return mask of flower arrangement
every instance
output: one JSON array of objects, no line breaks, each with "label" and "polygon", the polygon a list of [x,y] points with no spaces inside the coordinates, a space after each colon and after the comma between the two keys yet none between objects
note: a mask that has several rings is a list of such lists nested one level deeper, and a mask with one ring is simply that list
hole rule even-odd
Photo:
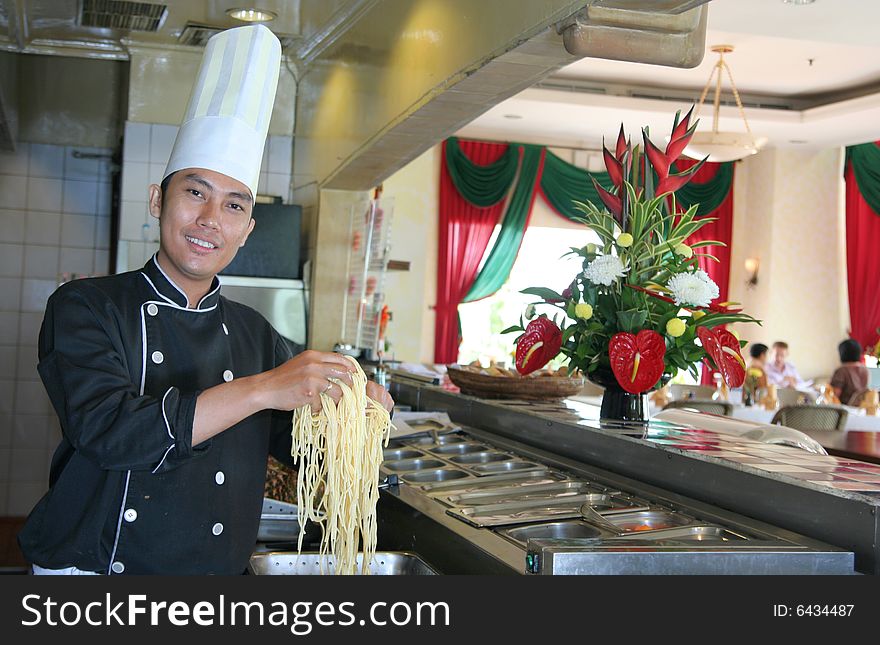
[{"label": "flower arrangement", "polygon": [[[541,299],[527,308],[526,317],[503,333],[521,332],[516,341],[516,369],[524,375],[540,368],[560,352],[568,359],[568,372],[579,371],[602,383],[596,377],[611,372],[622,390],[635,394],[644,393],[680,370],[689,370],[696,376],[696,363],[706,359],[718,370],[730,388],[743,385],[746,365],[739,350],[746,344],[722,326],[730,322],[760,322],[732,306],[737,303],[711,304],[719,296],[719,288],[698,265],[700,256],[718,260],[702,250],[722,243],[710,240],[687,244],[689,237],[714,219],[696,216],[696,205],[678,213],[674,193],[688,182],[705,160],[678,174],[671,171],[693,135],[689,112],[683,120],[677,112],[669,143],[663,151],[651,141],[647,129],[643,129],[643,150],[632,146],[621,127],[614,153],[603,146],[605,164],[615,189],[607,191],[592,179],[603,205],[575,203],[584,216],[579,220],[599,235],[602,244],[570,249],[570,253],[581,256],[583,269],[561,293],[541,286],[522,291]],[[537,315],[535,305],[555,307],[567,315],[551,318],[545,313]]]}]

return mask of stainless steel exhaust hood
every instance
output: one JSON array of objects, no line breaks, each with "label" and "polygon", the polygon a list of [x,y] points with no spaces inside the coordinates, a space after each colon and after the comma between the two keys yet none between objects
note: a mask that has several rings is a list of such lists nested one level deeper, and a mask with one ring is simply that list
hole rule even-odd
[{"label": "stainless steel exhaust hood", "polygon": [[557,31],[562,34],[565,50],[574,55],[689,68],[699,65],[704,56],[708,0],[667,0],[660,2],[644,0],[598,0],[557,26]]}]

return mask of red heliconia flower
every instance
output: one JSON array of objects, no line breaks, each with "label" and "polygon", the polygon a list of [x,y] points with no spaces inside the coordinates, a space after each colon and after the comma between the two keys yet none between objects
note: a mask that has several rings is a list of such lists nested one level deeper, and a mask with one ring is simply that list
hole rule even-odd
[{"label": "red heliconia flower", "polygon": [[745,363],[741,355],[739,342],[731,332],[719,326],[711,329],[704,327],[698,327],[696,332],[701,342],[703,348],[712,360],[728,386],[733,388],[742,386],[745,379]]},{"label": "red heliconia flower", "polygon": [[644,144],[646,155],[661,181],[669,175],[669,168],[672,161],[658,148],[653,143],[643,131]]},{"label": "red heliconia flower", "polygon": [[525,332],[517,341],[515,364],[517,370],[521,375],[526,375],[542,367],[558,354],[562,344],[562,333],[557,325],[543,315],[531,321],[526,328]]},{"label": "red heliconia flower", "polygon": [[669,175],[660,179],[655,192],[658,195],[677,191],[691,180],[695,171],[694,168],[697,168],[703,163],[701,162],[684,173]]},{"label": "red heliconia flower", "polygon": [[618,137],[616,144],[615,156],[618,161],[622,162],[625,155],[629,148],[629,145],[626,139],[622,122],[621,124]]},{"label": "red heliconia flower", "polygon": [[622,211],[622,201],[620,196],[611,193],[603,188],[591,174],[591,179],[593,183],[594,187],[603,203],[606,207],[616,218],[620,218]]},{"label": "red heliconia flower", "polygon": [[689,127],[689,121],[694,108],[693,105],[683,120],[676,124],[670,137],[670,140],[666,147],[665,154],[667,158],[673,161],[680,157],[692,137],[697,125],[696,122],[693,126]]},{"label": "red heliconia flower", "polygon": [[648,391],[657,384],[665,369],[664,359],[666,347],[664,338],[652,330],[641,330],[636,335],[625,332],[616,333],[609,342],[609,357],[612,371],[618,383],[625,391],[636,394]]},{"label": "red heliconia flower", "polygon": [[623,167],[621,161],[612,154],[604,144],[604,139],[603,142],[603,158],[609,177],[616,188],[620,189],[623,184]]}]

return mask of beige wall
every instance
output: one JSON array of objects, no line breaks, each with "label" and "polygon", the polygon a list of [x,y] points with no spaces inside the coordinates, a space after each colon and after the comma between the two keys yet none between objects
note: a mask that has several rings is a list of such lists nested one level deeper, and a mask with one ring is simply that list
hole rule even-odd
[{"label": "beige wall", "polygon": [[386,277],[386,301],[393,316],[388,328],[387,336],[395,359],[412,362],[433,362],[434,308],[436,298],[440,146],[435,146],[393,175],[383,184],[385,196],[394,198],[395,205],[392,226],[390,259],[410,262],[410,271],[389,271]]},{"label": "beige wall", "polygon": [[[179,126],[185,112],[187,103],[197,74],[203,51],[199,48],[161,49],[143,46],[130,47],[131,81],[128,88],[128,107],[127,120],[136,122]],[[293,133],[296,86],[292,73],[283,60],[269,132],[270,135],[288,136]]]},{"label": "beige wall", "polygon": [[[762,328],[741,325],[737,328],[744,338],[769,345],[776,340],[784,340],[790,344],[791,359],[805,378],[828,377],[838,363],[836,344],[845,337],[848,324],[845,267],[842,150],[836,148],[820,151],[767,150],[737,165],[735,187],[735,211],[730,292],[731,299],[742,302],[748,312],[764,321]],[[759,283],[754,289],[747,289],[744,262],[747,257],[760,258]]]},{"label": "beige wall", "polygon": [[55,145],[74,145],[111,148],[117,148],[122,131],[127,75],[127,66],[124,62],[36,55],[18,55],[19,127],[19,139],[26,142]]}]

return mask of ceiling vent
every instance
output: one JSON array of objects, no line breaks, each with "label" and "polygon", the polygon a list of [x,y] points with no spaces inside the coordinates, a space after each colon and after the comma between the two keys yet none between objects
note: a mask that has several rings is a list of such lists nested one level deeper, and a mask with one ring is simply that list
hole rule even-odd
[{"label": "ceiling vent", "polygon": [[188,22],[185,26],[178,37],[178,43],[187,46],[204,47],[210,38],[224,30],[224,28]]},{"label": "ceiling vent", "polygon": [[[209,39],[227,28],[189,22],[185,25],[178,38],[178,44],[187,46],[204,47]],[[290,47],[298,45],[301,39],[297,37],[289,35],[276,33],[275,35],[279,38],[282,50],[285,51]]]},{"label": "ceiling vent", "polygon": [[159,29],[167,14],[167,5],[143,2],[133,2],[125,0],[82,0],[82,8],[80,18],[81,26],[137,31],[155,32]]}]

